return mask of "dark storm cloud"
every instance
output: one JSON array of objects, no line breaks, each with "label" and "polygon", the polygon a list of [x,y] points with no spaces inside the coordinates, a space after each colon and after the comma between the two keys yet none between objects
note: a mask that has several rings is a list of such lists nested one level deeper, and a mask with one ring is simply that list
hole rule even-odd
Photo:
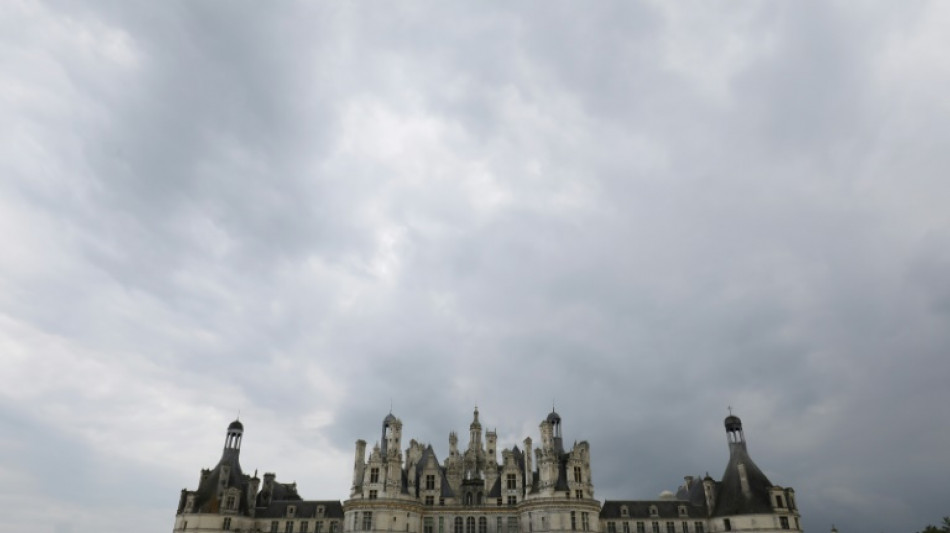
[{"label": "dark storm cloud", "polygon": [[[4,393],[4,420],[14,452],[37,441],[69,448],[76,458],[53,464],[0,465],[5,473],[32,480],[79,463],[135,473],[142,488],[130,511],[170,517],[177,489],[216,459],[218,433],[241,408],[248,432],[241,462],[296,479],[306,497],[345,498],[354,440],[373,442],[389,406],[405,423],[404,436],[431,443],[444,458],[449,430],[465,436],[475,403],[508,448],[532,433],[553,403],[564,417],[566,438],[591,441],[599,498],[650,498],[687,475],[720,474],[727,458],[720,421],[730,403],[745,420],[752,455],[773,481],[796,488],[807,528],[914,530],[944,514],[947,391],[947,215],[947,110],[931,87],[950,80],[945,62],[932,54],[947,14],[934,4],[864,9],[817,2],[772,6],[572,5],[267,6],[164,3],[135,10],[126,4],[16,4],[4,24],[3,110],[13,126],[3,131],[0,225],[12,236],[0,260],[0,307],[6,367],[15,381]],[[122,513],[104,509],[82,515],[86,524],[121,524]],[[51,369],[26,386],[37,356]],[[118,474],[92,487],[110,491],[127,483]]]}]

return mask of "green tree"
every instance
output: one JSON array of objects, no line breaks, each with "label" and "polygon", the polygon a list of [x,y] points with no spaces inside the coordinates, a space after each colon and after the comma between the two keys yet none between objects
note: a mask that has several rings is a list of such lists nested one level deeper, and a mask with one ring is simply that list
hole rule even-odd
[{"label": "green tree", "polygon": [[950,533],[950,516],[946,516],[942,518],[942,523],[940,526],[928,525],[921,531],[918,533]]}]

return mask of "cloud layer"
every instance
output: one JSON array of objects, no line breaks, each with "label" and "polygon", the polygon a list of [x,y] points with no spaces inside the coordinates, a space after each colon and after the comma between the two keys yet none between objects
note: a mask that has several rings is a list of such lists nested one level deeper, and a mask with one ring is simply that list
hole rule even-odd
[{"label": "cloud layer", "polygon": [[115,2],[70,3],[18,1],[0,9],[0,231],[0,348],[5,380],[0,397],[2,499],[11,526],[61,532],[118,529],[130,520],[153,532],[169,531],[179,488],[195,486],[200,468],[214,464],[226,424],[240,411],[247,428],[242,464],[297,481],[306,498],[346,498],[353,441],[372,440],[391,404],[409,436],[431,443],[443,457],[449,430],[464,431],[475,403],[506,447],[532,436],[554,401],[565,422],[566,438],[591,441],[598,498],[650,498],[689,475],[721,473],[727,459],[721,420],[730,404],[745,421],[751,454],[774,482],[796,488],[805,528],[913,532],[947,514],[950,350],[950,182],[947,27],[950,11],[943,3],[861,6],[824,2],[667,5],[663,3],[424,5],[283,5],[160,3],[142,9]]}]

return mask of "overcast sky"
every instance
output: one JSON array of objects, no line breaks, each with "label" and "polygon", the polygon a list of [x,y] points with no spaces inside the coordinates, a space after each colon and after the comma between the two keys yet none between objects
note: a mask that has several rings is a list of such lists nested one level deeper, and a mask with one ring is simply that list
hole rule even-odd
[{"label": "overcast sky", "polygon": [[794,487],[807,531],[912,533],[950,513],[950,52],[950,4],[943,2],[339,2],[314,5],[238,2],[0,2],[0,233],[0,530],[75,533],[94,531],[170,532],[181,488],[196,489],[200,470],[217,463],[228,423],[239,414],[246,427],[242,456],[244,471],[274,471],[310,499],[346,499],[356,439],[374,443],[389,407],[404,423],[404,437],[431,443],[443,460],[450,430],[466,436],[474,405],[505,448],[534,437],[553,403],[562,416],[565,439],[590,441],[597,499],[650,499],[694,474],[720,477],[728,459],[723,420],[730,404],[743,421],[751,455],[775,484]]}]

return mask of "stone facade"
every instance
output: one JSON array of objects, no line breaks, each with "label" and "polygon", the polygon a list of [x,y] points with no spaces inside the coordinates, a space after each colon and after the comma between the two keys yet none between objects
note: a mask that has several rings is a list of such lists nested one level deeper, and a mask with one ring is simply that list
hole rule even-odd
[{"label": "stone facade", "polygon": [[725,423],[731,458],[721,479],[687,477],[676,493],[666,492],[655,500],[595,500],[590,464],[590,445],[585,441],[577,442],[568,450],[564,448],[560,416],[553,411],[540,423],[540,445],[534,449],[530,436],[523,441],[524,450],[516,446],[498,451],[497,433],[483,430],[476,408],[465,449],[461,451],[456,433],[449,433],[449,453],[441,463],[432,447],[411,439],[407,448],[402,449],[402,422],[391,413],[383,419],[380,438],[367,456],[366,441],[357,440],[350,497],[345,501],[303,501],[294,484],[278,483],[274,474],[264,474],[264,480],[242,473],[238,459],[244,426],[236,420],[229,426],[222,458],[214,469],[202,470],[197,491],[182,491],[173,532],[316,533],[386,532],[429,533],[553,533],[583,531],[599,533],[693,533],[802,531],[793,489],[773,485],[749,457],[740,419],[730,414]]}]

